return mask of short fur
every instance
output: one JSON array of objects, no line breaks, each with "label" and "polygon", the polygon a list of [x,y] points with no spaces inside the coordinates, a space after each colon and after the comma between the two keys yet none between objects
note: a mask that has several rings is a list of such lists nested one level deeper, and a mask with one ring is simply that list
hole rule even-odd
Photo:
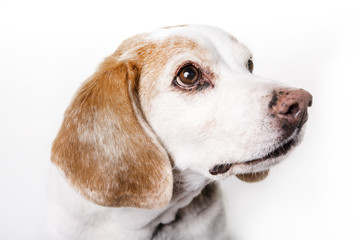
[{"label": "short fur", "polygon": [[[266,177],[270,167],[283,159],[285,152],[273,151],[280,148],[292,148],[301,137],[304,111],[311,96],[303,90],[289,89],[274,81],[257,77],[250,73],[246,65],[252,53],[232,36],[214,27],[192,25],[165,28],[152,33],[137,35],[123,42],[117,50],[102,63],[96,73],[83,84],[65,113],[64,120],[52,148],[49,199],[47,206],[46,239],[223,239],[225,234],[224,213],[221,198],[215,181],[235,174],[244,181],[257,181]],[[291,122],[300,123],[292,129],[288,116],[274,117],[277,113],[268,109],[277,104],[273,93],[280,89],[295,93],[296,99],[282,101],[294,103],[301,98],[303,117],[300,122],[294,118]],[[177,71],[185,64],[193,64],[202,71],[198,87],[181,88],[175,84]],[[287,130],[282,128],[287,120]]]}]

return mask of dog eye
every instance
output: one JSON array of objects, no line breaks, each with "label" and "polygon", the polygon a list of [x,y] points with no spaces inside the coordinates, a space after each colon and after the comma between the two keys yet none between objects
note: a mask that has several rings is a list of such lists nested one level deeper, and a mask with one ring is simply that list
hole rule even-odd
[{"label": "dog eye", "polygon": [[247,62],[246,66],[248,69],[250,73],[252,73],[254,68],[254,64],[253,63],[252,58],[249,58],[248,62]]},{"label": "dog eye", "polygon": [[184,84],[187,85],[193,85],[198,82],[200,74],[198,69],[192,65],[188,65],[180,69],[178,76],[177,74],[178,79]]}]

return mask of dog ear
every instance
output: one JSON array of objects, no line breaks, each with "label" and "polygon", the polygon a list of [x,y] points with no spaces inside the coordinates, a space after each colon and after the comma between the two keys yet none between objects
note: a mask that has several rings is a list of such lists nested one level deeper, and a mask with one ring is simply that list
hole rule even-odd
[{"label": "dog ear", "polygon": [[130,61],[120,62],[109,56],[103,63],[93,77],[83,84],[65,113],[64,120],[57,136],[53,144],[51,161],[61,169],[72,186],[84,197],[99,205],[114,207],[134,207],[150,209],[163,207],[169,202],[172,196],[173,179],[172,168],[168,155],[143,117],[136,93],[137,84],[139,79],[139,70],[135,63]]}]

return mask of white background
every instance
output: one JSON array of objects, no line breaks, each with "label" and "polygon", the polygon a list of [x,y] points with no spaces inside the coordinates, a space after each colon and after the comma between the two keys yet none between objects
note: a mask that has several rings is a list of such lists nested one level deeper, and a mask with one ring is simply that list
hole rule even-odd
[{"label": "white background", "polygon": [[256,75],[272,78],[310,91],[314,98],[304,142],[287,160],[271,170],[268,178],[261,183],[246,184],[233,177],[222,183],[228,218],[228,230],[232,239],[258,240],[321,239],[360,239],[360,158],[358,152],[360,147],[359,130],[360,93],[358,88],[360,63],[359,59],[360,47],[358,7],[351,1],[319,1],[313,0],[291,1],[260,1],[256,0],[238,1],[187,1],[98,1],[0,1],[0,239],[36,239],[36,223],[40,216],[46,181],[46,171],[49,161],[51,144],[61,124],[63,113],[75,91],[84,80],[91,75],[104,57],[114,51],[121,41],[137,33],[151,31],[160,27],[188,23],[200,23],[218,26],[231,33],[248,46],[254,53]]}]

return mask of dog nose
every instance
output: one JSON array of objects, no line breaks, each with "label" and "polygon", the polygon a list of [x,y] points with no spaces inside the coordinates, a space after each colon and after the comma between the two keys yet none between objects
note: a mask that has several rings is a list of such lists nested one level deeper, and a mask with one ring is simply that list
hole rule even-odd
[{"label": "dog nose", "polygon": [[272,115],[276,117],[280,122],[282,124],[282,128],[286,131],[290,131],[297,127],[299,128],[306,122],[308,118],[308,114],[307,110],[312,104],[312,95],[308,92],[302,89],[294,90],[278,89],[273,92],[272,99],[269,104],[270,111]]}]

